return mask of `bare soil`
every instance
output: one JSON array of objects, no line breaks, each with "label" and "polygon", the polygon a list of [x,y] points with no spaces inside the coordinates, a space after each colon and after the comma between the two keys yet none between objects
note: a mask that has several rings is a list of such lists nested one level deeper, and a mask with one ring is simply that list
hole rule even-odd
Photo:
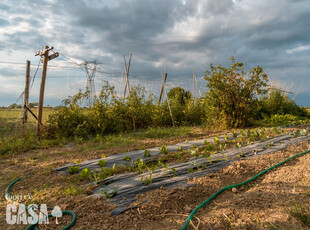
[{"label": "bare soil", "polygon": [[[0,187],[3,195],[8,184],[16,177],[27,176],[22,180],[16,183],[12,189],[11,194],[32,194],[32,200],[24,203],[45,203],[51,208],[57,205],[63,210],[73,210],[77,216],[77,221],[73,229],[180,229],[190,212],[198,205],[222,187],[243,181],[250,178],[265,169],[293,155],[310,149],[310,140],[302,143],[297,147],[290,147],[286,150],[254,158],[244,159],[229,166],[220,171],[201,178],[196,178],[191,181],[194,185],[188,189],[168,189],[162,188],[138,196],[135,205],[137,206],[117,216],[111,216],[109,210],[115,206],[108,203],[107,200],[88,197],[88,191],[84,187],[84,183],[75,176],[60,176],[50,171],[77,158],[83,160],[88,159],[102,153],[91,153],[90,156],[85,156],[72,150],[68,151],[59,148],[32,151],[10,158],[2,158],[0,162],[1,166],[0,177]],[[292,160],[260,177],[254,181],[233,191],[226,191],[197,212],[188,229],[310,229],[306,221],[302,222],[301,218],[296,217],[298,213],[306,219],[310,217],[310,153]],[[5,218],[5,208],[8,202],[1,196],[0,229],[25,229],[27,225],[7,225]],[[50,224],[45,226],[40,225],[40,229],[61,229],[71,220],[71,216],[59,218],[60,225],[56,226],[54,219],[50,219]],[[121,147],[103,151],[106,155],[125,150]]]}]

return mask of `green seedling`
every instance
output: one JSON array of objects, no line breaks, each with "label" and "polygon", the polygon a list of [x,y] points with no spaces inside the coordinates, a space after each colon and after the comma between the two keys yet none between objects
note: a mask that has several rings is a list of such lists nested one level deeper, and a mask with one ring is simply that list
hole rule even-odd
[{"label": "green seedling", "polygon": [[104,196],[105,199],[107,199],[115,197],[117,194],[117,187],[113,187],[112,189],[107,191],[105,190],[101,190],[101,192]]},{"label": "green seedling", "polygon": [[182,158],[182,154],[180,153],[174,153],[174,158],[177,160],[181,160]]},{"label": "green seedling", "polygon": [[235,144],[236,149],[237,148],[240,148],[241,146],[241,142],[240,144],[239,142]]},{"label": "green seedling", "polygon": [[239,134],[233,130],[232,132],[233,136],[233,138],[236,138]]},{"label": "green seedling", "polygon": [[205,158],[208,158],[212,155],[210,153],[206,152],[205,152],[201,155]]},{"label": "green seedling", "polygon": [[271,128],[273,129],[273,133],[274,131],[277,135],[278,134],[280,133],[278,129],[275,127]]},{"label": "green seedling", "polygon": [[191,147],[192,149],[196,148],[196,145],[192,145]]},{"label": "green seedling", "polygon": [[158,161],[158,165],[162,166],[165,170],[167,173],[169,170],[169,169],[167,165],[160,161]]},{"label": "green seedling", "polygon": [[242,129],[240,132],[241,136],[243,136],[244,138],[245,134],[243,130]]},{"label": "green seedling", "polygon": [[199,171],[200,169],[198,165],[197,166],[196,161],[193,162],[192,161],[190,165],[193,166],[187,171],[190,173],[194,172],[195,171]]},{"label": "green seedling", "polygon": [[145,146],[141,146],[140,149],[141,150],[145,150]]},{"label": "green seedling", "polygon": [[224,135],[224,139],[227,140],[228,140],[228,134],[226,132]]},{"label": "green seedling", "polygon": [[217,138],[219,137],[214,137],[214,140],[217,146],[218,144],[218,147],[221,143],[221,141]]},{"label": "green seedling", "polygon": [[142,176],[141,181],[142,184],[147,185],[151,184],[152,182],[152,175],[154,171],[155,169],[156,171],[157,165],[152,165],[152,168],[151,169],[146,166],[147,169],[149,173],[149,176],[147,177]]},{"label": "green seedling", "polygon": [[123,160],[128,161],[130,160],[130,157],[129,156],[125,156],[124,158],[123,156]]},{"label": "green seedling", "polygon": [[144,171],[143,170],[146,166],[145,162],[143,161],[144,160],[139,158],[136,162],[137,168],[137,173],[140,174]]},{"label": "green seedling", "polygon": [[199,154],[198,155],[198,150],[196,149],[191,149],[191,155],[198,156]]},{"label": "green seedling", "polygon": [[160,153],[164,154],[168,154],[168,150],[166,145],[164,145],[159,149]]},{"label": "green seedling", "polygon": [[106,157],[105,154],[102,154],[101,157],[103,159]]},{"label": "green seedling", "polygon": [[260,134],[258,130],[255,130],[254,133],[254,137],[258,138],[259,136],[260,138]]},{"label": "green seedling", "polygon": [[70,166],[68,170],[70,174],[74,175],[72,174],[78,174],[80,170],[80,166]]},{"label": "green seedling", "polygon": [[251,137],[252,133],[250,129],[247,129],[247,137]]},{"label": "green seedling", "polygon": [[95,171],[92,172],[92,177],[94,181],[95,186],[99,185],[98,184],[98,182],[101,177],[100,178],[100,173],[98,173]]},{"label": "green seedling", "polygon": [[305,129],[304,128],[301,132],[302,135],[306,136],[308,133],[309,132]]},{"label": "green seedling", "polygon": [[173,176],[177,176],[178,174],[175,168],[170,168],[172,171],[173,172]]},{"label": "green seedling", "polygon": [[150,157],[151,155],[150,154],[150,150],[145,150],[143,154],[143,157]]},{"label": "green seedling", "polygon": [[178,146],[177,151],[183,151],[183,147],[182,146]]},{"label": "green seedling", "polygon": [[227,145],[226,144],[222,145],[224,144],[220,144],[219,147],[220,150],[223,151],[226,149]]},{"label": "green seedling", "polygon": [[246,157],[245,153],[242,151],[239,152],[241,153],[236,155],[241,158],[242,157]]},{"label": "green seedling", "polygon": [[101,172],[105,171],[104,172],[104,174],[107,176],[111,176],[115,174],[116,166],[116,164],[113,164],[112,168],[106,168],[108,167],[103,168]]},{"label": "green seedling", "polygon": [[193,173],[195,171],[193,167],[191,167],[188,171],[189,173]]},{"label": "green seedling", "polygon": [[84,180],[91,179],[91,170],[88,168],[86,168],[82,170],[80,174],[81,178]]},{"label": "green seedling", "polygon": [[106,160],[102,159],[98,161],[98,163],[101,167],[105,167],[106,165]]},{"label": "green seedling", "polygon": [[204,148],[206,152],[207,151],[211,151],[215,150],[215,148],[211,143],[209,144]]},{"label": "green seedling", "polygon": [[78,164],[81,163],[81,160],[76,159],[75,161],[74,159],[74,164]]}]

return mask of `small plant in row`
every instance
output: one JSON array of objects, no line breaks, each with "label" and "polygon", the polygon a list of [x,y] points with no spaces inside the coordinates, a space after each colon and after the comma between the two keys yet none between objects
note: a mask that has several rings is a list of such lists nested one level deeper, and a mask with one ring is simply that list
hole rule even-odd
[{"label": "small plant in row", "polygon": [[145,150],[143,154],[143,157],[150,157],[151,155],[150,154],[150,150]]},{"label": "small plant in row", "polygon": [[106,160],[102,159],[98,161],[99,166],[104,167],[106,166]]},{"label": "small plant in row", "polygon": [[147,169],[149,173],[150,174],[146,177],[142,176],[141,181],[142,184],[147,185],[151,184],[152,182],[152,178],[153,172],[157,169],[157,165],[155,164],[154,164],[150,167],[152,168],[150,168],[146,166]]},{"label": "small plant in row", "polygon": [[70,166],[68,170],[70,174],[74,175],[72,174],[78,174],[80,170],[80,166]]},{"label": "small plant in row", "polygon": [[104,189],[101,190],[101,194],[103,194],[105,199],[109,199],[115,197],[117,194],[117,187],[113,187],[112,189],[107,191]]},{"label": "small plant in row", "polygon": [[123,156],[123,160],[128,161],[130,161],[130,157],[129,156],[125,156],[124,158]]},{"label": "small plant in row", "polygon": [[168,150],[166,145],[164,145],[160,148],[159,149],[160,153],[164,154],[168,154]]}]

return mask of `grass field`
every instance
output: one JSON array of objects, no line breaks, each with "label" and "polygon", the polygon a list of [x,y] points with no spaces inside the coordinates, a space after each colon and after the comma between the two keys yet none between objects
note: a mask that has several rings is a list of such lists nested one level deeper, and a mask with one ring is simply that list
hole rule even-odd
[{"label": "grass field", "polygon": [[[21,134],[22,126],[23,109],[0,109],[0,139],[3,138],[14,136],[18,136]],[[35,130],[36,124],[36,120],[28,111],[28,123],[27,128],[31,130]],[[49,109],[44,109],[43,114],[42,121],[43,119],[43,124],[47,121],[49,114],[50,114],[55,110],[52,108],[47,108]],[[32,109],[33,112],[36,116],[38,112],[38,109]]]}]

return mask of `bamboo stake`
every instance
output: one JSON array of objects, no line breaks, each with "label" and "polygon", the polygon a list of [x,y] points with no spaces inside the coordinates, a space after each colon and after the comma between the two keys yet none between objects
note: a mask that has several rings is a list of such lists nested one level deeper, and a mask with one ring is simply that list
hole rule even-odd
[{"label": "bamboo stake", "polygon": [[[165,85],[165,81],[163,84],[163,90],[165,91],[167,103],[168,105],[169,111],[172,121],[173,126],[175,126],[174,120],[173,118],[172,111],[170,105],[169,99],[167,93],[167,91]],[[167,77],[167,67],[165,70],[165,80]],[[164,77],[162,73],[162,78],[164,81]]]}]

